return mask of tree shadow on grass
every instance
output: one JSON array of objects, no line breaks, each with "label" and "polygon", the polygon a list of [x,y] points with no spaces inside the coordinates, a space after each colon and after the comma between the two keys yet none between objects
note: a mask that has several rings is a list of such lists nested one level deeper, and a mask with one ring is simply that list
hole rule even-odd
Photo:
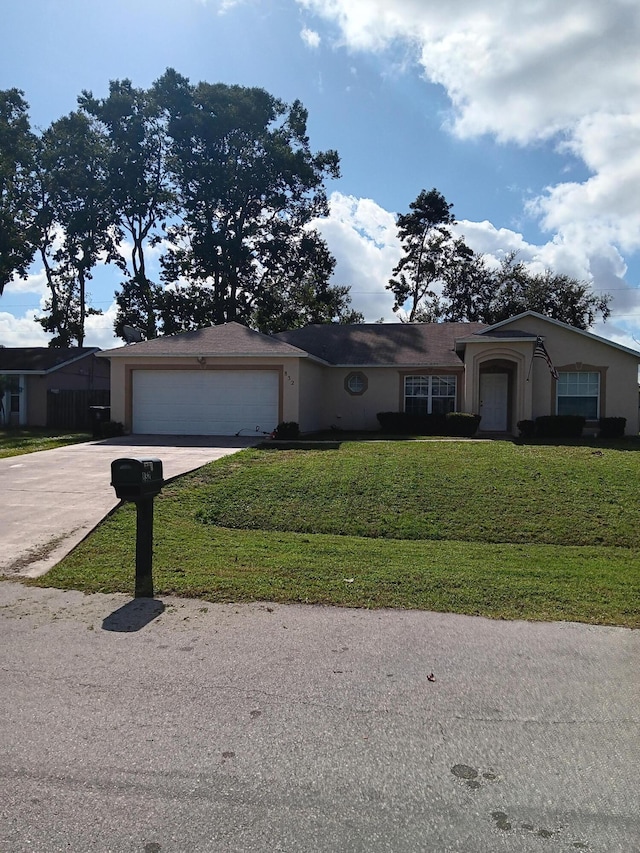
[{"label": "tree shadow on grass", "polygon": [[102,623],[102,629],[108,631],[127,633],[139,631],[163,613],[165,609],[164,603],[160,600],[149,598],[136,598],[106,616]]}]

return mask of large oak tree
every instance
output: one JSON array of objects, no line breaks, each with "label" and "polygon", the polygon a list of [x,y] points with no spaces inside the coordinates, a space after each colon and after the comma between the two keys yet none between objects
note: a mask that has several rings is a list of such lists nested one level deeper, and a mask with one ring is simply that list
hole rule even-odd
[{"label": "large oak tree", "polygon": [[[177,219],[168,228],[169,249],[162,260],[164,278],[174,292],[162,295],[182,328],[196,316],[198,323],[219,323],[235,320],[264,329],[273,326],[274,311],[280,312],[287,296],[305,277],[311,301],[331,289],[327,281],[333,266],[319,263],[318,258],[325,250],[320,236],[308,230],[313,219],[329,212],[323,181],[340,173],[336,151],[312,152],[307,135],[307,112],[298,100],[289,106],[262,89],[204,83],[194,85],[171,69],[155,84],[155,95],[166,114],[169,143],[168,167],[177,197]],[[340,299],[333,303],[340,312]]]},{"label": "large oak tree", "polygon": [[[105,99],[84,90],[78,99],[79,109],[55,122],[39,137],[30,132],[27,104],[17,90],[9,90],[0,101],[0,183],[4,229],[0,288],[17,273],[25,275],[36,250],[40,255],[51,294],[38,321],[53,336],[52,345],[82,344],[88,307],[87,286],[96,263],[115,262],[126,276],[116,296],[119,310],[115,328],[120,335],[125,324],[140,327],[147,336],[233,320],[270,332],[305,322],[331,322],[363,319],[350,308],[349,288],[330,284],[335,262],[311,220],[329,213],[324,181],[339,174],[336,151],[312,152],[307,135],[307,112],[299,101],[288,105],[259,88],[202,83],[195,85],[170,68],[149,90],[135,89],[129,80],[112,81]],[[149,277],[147,259],[148,247],[160,245],[161,283]]]}]

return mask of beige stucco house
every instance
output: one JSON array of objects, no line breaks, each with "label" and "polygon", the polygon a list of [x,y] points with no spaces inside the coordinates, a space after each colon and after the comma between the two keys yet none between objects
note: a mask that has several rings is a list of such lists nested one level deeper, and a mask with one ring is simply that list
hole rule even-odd
[{"label": "beige stucco house", "polygon": [[69,409],[66,426],[84,427],[88,418],[86,411],[87,406],[95,402],[109,402],[110,375],[108,362],[96,359],[97,347],[50,348],[46,347],[0,347],[0,426],[60,426],[55,415],[60,409],[60,405],[51,405],[66,397]]},{"label": "beige stucco house", "polygon": [[[369,430],[378,428],[378,411],[411,411],[420,413],[469,412],[481,414],[480,432],[517,434],[517,422],[551,414],[585,414],[588,429],[596,430],[599,417],[626,417],[626,434],[638,435],[638,352],[530,311],[492,326],[475,323],[316,325],[268,336],[232,323],[128,345],[98,354],[111,360],[111,417],[133,433],[168,434],[269,434],[281,421],[297,421],[303,433],[328,428]],[[537,342],[542,342],[557,373],[556,380],[546,359],[534,357]]]}]

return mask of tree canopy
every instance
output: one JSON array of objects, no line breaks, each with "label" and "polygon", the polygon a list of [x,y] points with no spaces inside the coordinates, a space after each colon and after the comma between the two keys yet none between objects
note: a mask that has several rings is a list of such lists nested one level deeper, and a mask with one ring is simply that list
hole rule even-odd
[{"label": "tree canopy", "polygon": [[[2,221],[21,223],[21,228],[1,232],[13,248],[1,252],[0,288],[16,274],[24,275],[36,251],[40,253],[51,294],[40,322],[59,346],[84,339],[85,314],[90,313],[86,288],[97,260],[117,264],[124,276],[117,296],[117,334],[125,324],[139,327],[149,336],[235,320],[265,331],[279,330],[303,321],[328,322],[363,319],[350,308],[349,287],[329,284],[336,263],[311,221],[329,213],[324,181],[340,174],[336,151],[312,152],[307,134],[307,112],[298,100],[288,105],[262,89],[206,83],[194,84],[170,68],[149,90],[136,89],[129,80],[111,81],[107,98],[99,99],[86,90],[78,98],[78,110],[56,121],[38,138],[30,131],[27,106],[17,89],[1,93],[0,118]],[[150,280],[145,254],[154,246],[160,254],[161,282]]]},{"label": "tree canopy", "polygon": [[[287,296],[304,277],[326,291],[333,264],[325,263],[326,245],[308,226],[314,218],[329,213],[323,180],[339,176],[338,156],[335,151],[312,153],[306,131],[307,113],[299,100],[288,106],[262,89],[203,83],[193,86],[171,69],[155,84],[154,92],[167,117],[168,168],[177,198],[178,217],[168,228],[168,249],[162,260],[164,280],[175,286],[175,294],[165,293],[164,302],[170,301],[178,319],[190,314],[191,293],[200,292],[207,305],[206,316],[214,323],[236,320],[265,329],[273,325]],[[314,286],[308,296],[315,300]]]},{"label": "tree canopy", "polygon": [[[41,228],[41,252],[52,257],[53,265],[43,257],[52,295],[47,307],[48,315],[38,319],[44,329],[54,334],[54,343],[68,347],[75,339],[80,347],[84,341],[87,306],[86,285],[99,258],[120,264],[114,225],[115,202],[108,179],[106,153],[103,135],[83,112],[76,111],[52,124],[43,136],[39,159],[42,196],[39,220]],[[50,242],[52,225],[58,232],[55,242]]]},{"label": "tree canopy", "polygon": [[96,99],[91,92],[84,91],[79,99],[80,108],[98,124],[103,134],[106,161],[105,168],[113,206],[113,226],[120,243],[124,237],[128,246],[128,261],[123,270],[127,275],[117,296],[120,309],[115,332],[120,335],[124,324],[140,326],[148,339],[157,336],[156,302],[159,290],[147,275],[146,248],[161,239],[163,224],[174,211],[175,196],[168,178],[166,163],[167,144],[166,128],[161,109],[152,92],[135,88],[129,80],[110,82],[108,98]]},{"label": "tree canopy", "polygon": [[37,138],[31,129],[28,114],[28,105],[21,90],[14,88],[0,92],[0,294],[16,274],[25,277],[36,250],[33,215],[36,198],[36,188],[34,179]]},{"label": "tree canopy", "polygon": [[542,272],[532,272],[514,252],[506,254],[498,265],[492,264],[483,256],[475,253],[466,245],[463,238],[454,236],[452,228],[456,223],[452,213],[452,207],[438,190],[433,189],[428,192],[422,189],[415,202],[410,203],[410,213],[398,216],[397,223],[403,254],[387,286],[395,296],[394,311],[407,310],[407,322],[469,321],[493,324],[528,310],[533,310],[581,329],[588,329],[600,315],[605,321],[610,313],[610,294],[594,294],[589,283],[546,269]]}]

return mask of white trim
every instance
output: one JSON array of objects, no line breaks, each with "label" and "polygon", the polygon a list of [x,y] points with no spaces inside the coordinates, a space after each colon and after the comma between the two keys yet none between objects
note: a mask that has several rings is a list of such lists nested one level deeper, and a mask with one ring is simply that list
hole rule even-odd
[{"label": "white trim", "polygon": [[[435,374],[417,373],[415,374],[408,374],[403,377],[402,390],[403,388],[403,411],[407,414],[407,399],[423,399],[427,401],[427,410],[426,414],[433,414],[433,403],[434,399],[453,399],[453,411],[457,411],[457,404],[459,399],[458,374]],[[407,394],[407,381],[418,378],[427,380],[428,390],[426,395],[411,395]],[[435,379],[453,380],[454,388],[453,398],[451,395],[433,395],[433,385]]]},{"label": "white trim", "polygon": [[596,414],[595,418],[586,418],[590,422],[599,420],[600,416],[602,402],[601,398],[602,392],[602,376],[599,370],[585,370],[558,370],[559,377],[563,375],[580,374],[588,374],[597,376],[597,394],[585,395],[560,394],[560,380],[556,381],[555,406],[555,415],[559,414],[559,400],[562,395],[564,399],[578,396],[585,397],[596,398]]},{"label": "white trim", "polygon": [[49,374],[61,369],[69,365],[95,354],[99,353],[99,348],[91,348],[91,351],[79,354],[68,360],[60,364],[54,366],[44,371],[45,374]]}]

